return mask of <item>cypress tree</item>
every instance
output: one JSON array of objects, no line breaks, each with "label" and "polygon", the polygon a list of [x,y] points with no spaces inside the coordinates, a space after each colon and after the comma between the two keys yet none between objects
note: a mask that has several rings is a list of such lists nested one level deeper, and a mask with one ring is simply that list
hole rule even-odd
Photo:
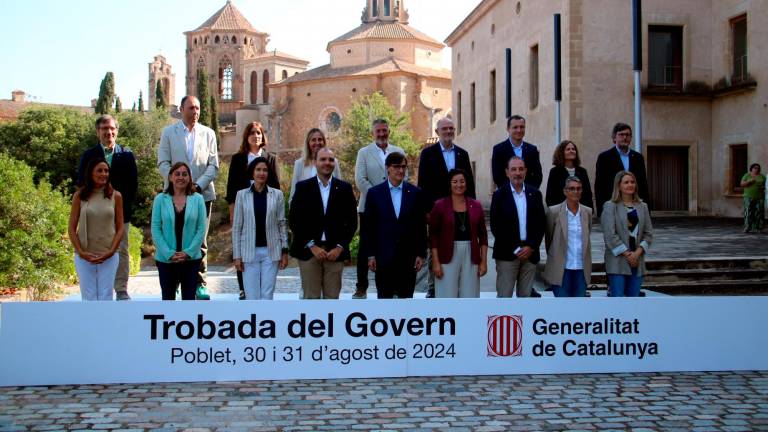
[{"label": "cypress tree", "polygon": [[215,96],[211,95],[210,98],[210,102],[211,122],[209,127],[216,133],[217,144],[221,142],[219,130],[219,125],[217,109],[217,102]]},{"label": "cypress tree", "polygon": [[137,106],[135,101],[134,101],[131,111],[134,112],[136,112]]},{"label": "cypress tree", "polygon": [[113,105],[115,97],[115,81],[113,72],[107,72],[104,78],[101,82],[98,99],[96,104],[95,111],[98,114],[104,114],[108,113]]},{"label": "cypress tree", "polygon": [[119,96],[116,96],[115,99],[115,112],[118,113],[122,112],[122,104]]},{"label": "cypress tree", "polygon": [[158,110],[165,110],[166,108],[165,97],[165,93],[162,84],[159,79],[156,84],[155,95],[155,108]]},{"label": "cypress tree", "polygon": [[198,70],[197,78],[197,97],[200,103],[200,111],[199,122],[202,124],[210,127],[210,100],[208,90],[207,76],[203,70]]},{"label": "cypress tree", "polygon": [[141,90],[140,91],[138,103],[138,110],[139,112],[143,112],[144,111],[143,94]]}]

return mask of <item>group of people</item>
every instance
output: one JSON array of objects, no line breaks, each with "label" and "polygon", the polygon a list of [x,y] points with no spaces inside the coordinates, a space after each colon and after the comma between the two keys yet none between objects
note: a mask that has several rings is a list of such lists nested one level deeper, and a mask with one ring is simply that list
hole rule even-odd
[{"label": "group of people", "polygon": [[[389,143],[389,124],[381,118],[372,122],[373,142],[358,151],[354,180],[360,195],[357,201],[351,184],[341,179],[339,165],[320,128],[308,132],[302,156],[294,165],[288,217],[275,154],[267,152],[267,135],[259,122],[246,125],[239,150],[231,160],[226,194],[232,228],[233,257],[243,299],[273,299],[277,272],[287,266],[290,255],[298,261],[303,299],[338,299],[344,262],[350,259],[350,244],[359,227],[360,237],[355,298],[367,297],[368,271],[374,271],[378,298],[412,298],[418,272],[426,266],[429,276],[428,297],[479,297],[479,280],[488,270],[488,235],[483,207],[476,197],[475,181],[468,153],[454,142],[456,130],[451,119],[443,118],[437,124],[438,142],[425,148],[420,155],[417,186],[408,181],[408,161],[402,149]],[[541,296],[533,288],[541,242],[545,241],[547,258],[543,276],[557,296],[585,296],[592,268],[590,236],[594,207],[604,230],[605,262],[611,296],[638,296],[645,271],[644,260],[653,236],[643,155],[631,149],[632,127],[619,122],[612,130],[613,145],[597,158],[594,195],[575,142],[563,141],[555,150],[545,197],[538,189],[544,180],[537,146],[525,141],[525,118],[515,115],[507,120],[508,138],[493,147],[492,176],[496,187],[490,206],[490,228],[495,240],[493,249],[498,297]],[[183,300],[209,299],[206,289],[207,236],[219,165],[215,132],[198,123],[200,103],[193,95],[181,99],[181,120],[163,129],[156,162],[165,186],[153,201],[151,230],[163,300],[175,299],[179,290]],[[105,114],[95,122],[100,143],[83,154],[78,172],[81,187],[74,196],[69,228],[83,300],[111,300],[113,287],[119,299],[130,299],[126,291],[128,275],[127,234],[137,182],[136,165],[132,152],[116,144],[117,121]]]}]

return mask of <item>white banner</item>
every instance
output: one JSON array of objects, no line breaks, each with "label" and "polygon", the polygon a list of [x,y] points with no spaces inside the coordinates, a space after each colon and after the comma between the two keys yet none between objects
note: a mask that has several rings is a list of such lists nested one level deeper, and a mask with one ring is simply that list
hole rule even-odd
[{"label": "white banner", "polygon": [[768,370],[768,297],[661,297],[653,298],[501,299],[457,299],[364,301],[111,302],[11,303],[0,306],[0,386],[108,383],[169,382],[451,375],[743,370]]}]

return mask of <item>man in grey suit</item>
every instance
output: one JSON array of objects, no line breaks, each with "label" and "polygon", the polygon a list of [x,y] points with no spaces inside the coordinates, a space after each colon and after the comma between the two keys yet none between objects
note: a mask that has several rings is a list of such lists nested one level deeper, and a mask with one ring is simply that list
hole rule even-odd
[{"label": "man in grey suit", "polygon": [[[388,155],[394,152],[405,153],[402,148],[389,144],[389,125],[386,119],[378,118],[372,122],[372,131],[374,142],[360,149],[357,155],[355,170],[355,182],[360,194],[358,209],[360,232],[363,232],[365,222],[364,215],[366,196],[369,189],[387,180],[387,171],[385,167],[385,160]],[[359,248],[357,266],[357,287],[352,299],[363,299],[367,298],[368,280],[368,271],[367,260],[359,258],[368,256],[362,253],[364,245],[361,241]]]},{"label": "man in grey suit", "polygon": [[200,111],[200,103],[196,97],[188,95],[182,99],[180,108],[183,120],[175,124],[168,126],[163,130],[158,150],[158,168],[166,187],[171,166],[178,162],[184,162],[190,167],[193,185],[197,193],[202,194],[205,201],[207,217],[206,227],[202,247],[202,257],[198,279],[197,300],[210,300],[206,287],[205,275],[207,271],[207,236],[209,227],[211,211],[211,204],[216,198],[214,186],[214,181],[218,173],[219,164],[216,137],[214,131],[198,122]]}]

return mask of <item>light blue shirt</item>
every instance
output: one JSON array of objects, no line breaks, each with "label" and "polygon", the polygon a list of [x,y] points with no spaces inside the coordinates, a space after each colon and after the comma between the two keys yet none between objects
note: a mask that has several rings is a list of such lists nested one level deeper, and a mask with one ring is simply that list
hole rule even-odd
[{"label": "light blue shirt", "polygon": [[399,218],[402,200],[402,194],[403,184],[401,183],[397,186],[392,185],[392,183],[387,180],[389,186],[390,194],[396,217]]},{"label": "light blue shirt", "polygon": [[618,152],[625,171],[629,171],[630,170],[629,165],[629,155],[630,151],[626,151],[628,152],[626,154],[622,152],[618,146],[614,146]]},{"label": "light blue shirt", "polygon": [[455,168],[456,164],[456,156],[455,147],[453,144],[450,148],[446,148],[442,142],[440,142],[442,153],[443,158],[445,162],[447,170],[449,171]]},{"label": "light blue shirt", "polygon": [[512,148],[514,152],[515,156],[521,159],[523,158],[523,153],[522,148],[523,144],[522,140],[519,146],[514,145],[510,137],[509,141]]}]

